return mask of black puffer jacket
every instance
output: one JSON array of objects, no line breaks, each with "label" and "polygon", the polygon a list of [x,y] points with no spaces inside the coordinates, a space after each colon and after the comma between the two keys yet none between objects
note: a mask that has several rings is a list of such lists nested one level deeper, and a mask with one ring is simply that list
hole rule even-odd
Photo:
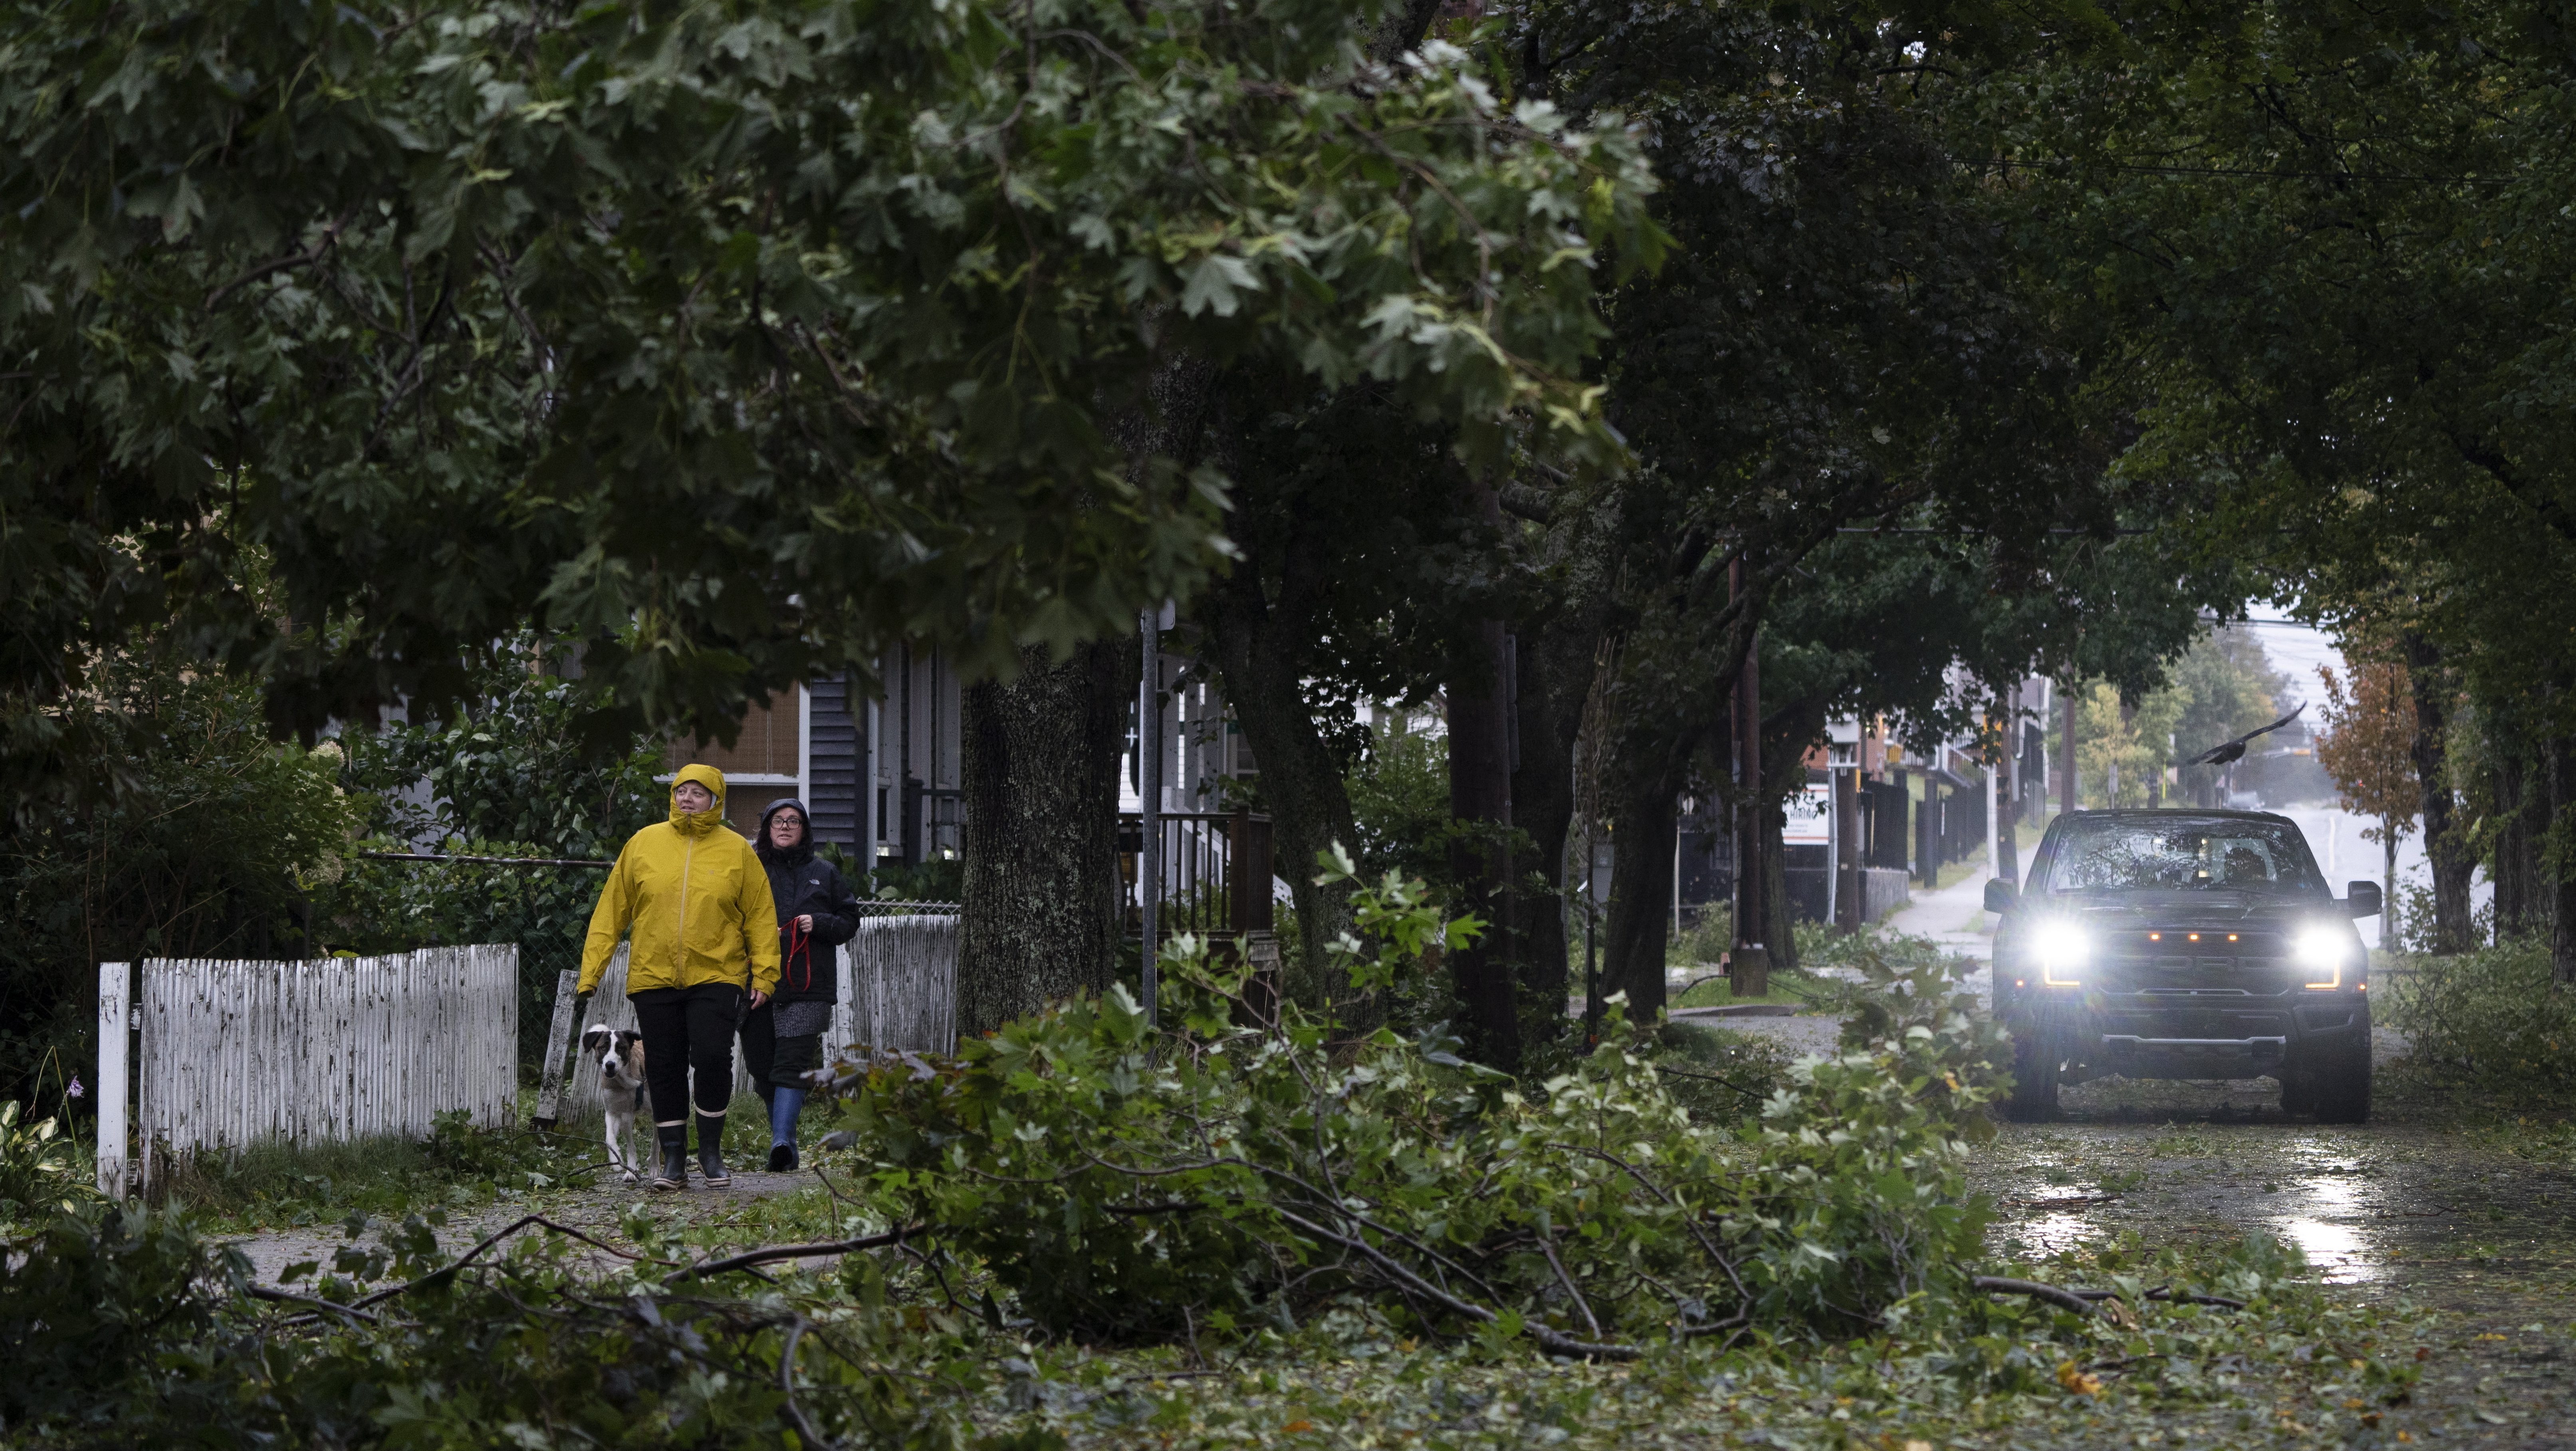
[{"label": "black puffer jacket", "polygon": [[[769,845],[767,816],[789,803],[780,803],[765,814],[757,846],[775,902],[782,952],[781,971],[775,1001],[838,1001],[837,955],[832,949],[850,940],[857,933],[858,907],[854,892],[840,872],[829,862],[816,856],[807,842],[783,851]],[[810,932],[799,932],[794,919],[810,914],[814,922]]]}]

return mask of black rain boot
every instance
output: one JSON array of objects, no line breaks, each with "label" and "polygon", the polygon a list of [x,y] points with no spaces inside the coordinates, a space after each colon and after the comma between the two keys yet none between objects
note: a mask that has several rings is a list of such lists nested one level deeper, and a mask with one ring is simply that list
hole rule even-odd
[{"label": "black rain boot", "polygon": [[711,1189],[725,1189],[731,1187],[731,1177],[721,1159],[721,1140],[725,1119],[722,1114],[710,1115],[700,1110],[697,1121],[699,1166],[707,1187]]},{"label": "black rain boot", "polygon": [[652,1189],[663,1191],[679,1191],[688,1188],[687,1149],[687,1124],[656,1125],[656,1135],[661,1154],[661,1167],[650,1182]]}]

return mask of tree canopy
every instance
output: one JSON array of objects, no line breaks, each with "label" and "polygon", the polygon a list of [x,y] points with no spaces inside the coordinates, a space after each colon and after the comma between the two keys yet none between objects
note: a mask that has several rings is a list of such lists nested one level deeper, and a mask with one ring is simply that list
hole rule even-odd
[{"label": "tree canopy", "polygon": [[[1453,48],[1378,66],[1358,49],[1371,13],[1335,2],[1230,9],[1149,4],[283,5],[18,5],[0,64],[0,330],[10,420],[0,503],[9,788],[21,808],[111,757],[84,695],[91,661],[141,623],[175,620],[207,655],[259,673],[279,724],[304,728],[402,696],[428,709],[465,688],[467,657],[529,620],[582,643],[593,693],[623,720],[719,727],[743,698],[905,637],[942,643],[973,670],[1008,672],[1024,642],[1063,643],[1112,628],[1145,600],[1189,591],[1223,555],[1224,478],[1129,448],[1119,422],[1155,412],[1157,376],[1180,360],[1269,360],[1335,386],[1367,378],[1490,456],[1507,425],[1574,463],[1610,461],[1618,446],[1578,365],[1599,335],[1591,289],[1660,251],[1641,154],[1614,118],[1575,128],[1544,104],[1500,102]],[[236,583],[251,556],[273,568],[288,608],[266,613]]]}]

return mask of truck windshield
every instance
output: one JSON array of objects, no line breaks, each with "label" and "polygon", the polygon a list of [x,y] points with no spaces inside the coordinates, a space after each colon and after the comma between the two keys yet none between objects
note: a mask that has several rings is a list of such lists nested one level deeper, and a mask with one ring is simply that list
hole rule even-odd
[{"label": "truck windshield", "polygon": [[2226,818],[2121,818],[2108,815],[2069,822],[2054,851],[2045,882],[2050,893],[2144,890],[2221,890],[2271,895],[2311,895],[2329,892],[2298,829],[2286,823]]}]

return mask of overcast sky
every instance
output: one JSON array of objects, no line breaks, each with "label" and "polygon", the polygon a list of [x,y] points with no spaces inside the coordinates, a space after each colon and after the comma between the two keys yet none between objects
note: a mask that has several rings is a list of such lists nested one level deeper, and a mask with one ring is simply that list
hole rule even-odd
[{"label": "overcast sky", "polygon": [[2329,664],[2340,677],[2345,669],[2343,658],[2332,640],[2314,628],[2289,620],[2286,610],[2268,601],[2253,603],[2248,612],[2251,632],[2259,639],[2273,665],[2292,679],[2292,697],[2281,702],[2284,712],[2299,703],[2323,698],[2316,667]]}]

